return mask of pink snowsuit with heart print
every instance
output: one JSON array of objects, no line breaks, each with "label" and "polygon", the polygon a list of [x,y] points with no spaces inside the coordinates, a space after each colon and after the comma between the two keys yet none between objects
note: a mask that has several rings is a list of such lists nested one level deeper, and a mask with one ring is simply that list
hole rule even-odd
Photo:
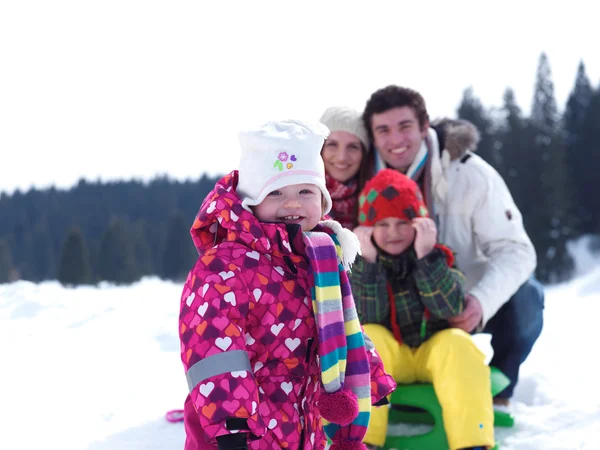
[{"label": "pink snowsuit with heart print", "polygon": [[[192,237],[200,255],[184,285],[181,301],[180,324],[181,355],[190,392],[185,403],[184,418],[186,433],[186,450],[216,448],[216,437],[234,433],[247,433],[249,449],[271,450],[280,448],[309,450],[325,448],[325,436],[316,403],[320,386],[320,375],[317,357],[317,331],[311,303],[311,281],[300,228],[279,223],[263,223],[243,208],[235,190],[238,175],[235,171],[220,180],[204,201],[191,230]],[[368,352],[371,359],[371,379],[372,402],[377,402],[393,390],[396,384],[385,372],[375,350]]]}]

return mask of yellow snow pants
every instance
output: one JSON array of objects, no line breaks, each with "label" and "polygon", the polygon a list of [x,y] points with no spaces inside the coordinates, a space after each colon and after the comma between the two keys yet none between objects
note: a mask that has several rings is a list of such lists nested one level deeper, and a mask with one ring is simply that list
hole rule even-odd
[{"label": "yellow snow pants", "polygon": [[[459,329],[451,328],[436,333],[431,338],[415,349],[398,343],[391,331],[381,325],[365,324],[364,331],[371,339],[381,358],[387,372],[400,384],[411,384],[417,382],[431,382],[442,409],[444,425],[449,445],[452,450],[477,446],[494,447],[493,406],[491,391],[490,370],[485,363],[485,356],[477,347],[469,334]],[[370,422],[364,442],[381,446],[385,443],[388,425],[389,406],[372,407]]]}]

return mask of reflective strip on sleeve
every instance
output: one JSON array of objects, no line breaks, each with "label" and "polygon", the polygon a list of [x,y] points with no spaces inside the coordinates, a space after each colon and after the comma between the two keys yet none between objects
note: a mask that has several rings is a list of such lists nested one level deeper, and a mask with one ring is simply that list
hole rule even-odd
[{"label": "reflective strip on sleeve", "polygon": [[192,391],[195,386],[207,379],[221,374],[238,371],[247,371],[252,373],[249,358],[247,352],[242,350],[233,350],[227,352],[219,353],[203,359],[199,361],[189,368],[186,374],[189,390]]}]

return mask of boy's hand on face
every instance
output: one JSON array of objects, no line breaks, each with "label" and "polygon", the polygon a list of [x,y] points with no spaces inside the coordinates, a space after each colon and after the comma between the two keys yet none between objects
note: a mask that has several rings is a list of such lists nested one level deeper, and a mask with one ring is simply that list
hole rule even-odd
[{"label": "boy's hand on face", "polygon": [[423,217],[413,219],[412,224],[416,231],[416,234],[414,242],[414,248],[418,259],[421,259],[429,254],[435,246],[437,242],[437,228],[434,221],[431,218]]},{"label": "boy's hand on face", "polygon": [[371,239],[373,234],[373,227],[362,226],[358,226],[353,230],[354,234],[358,237],[360,243],[361,249],[361,255],[364,260],[370,263],[375,263],[377,256],[377,251]]}]

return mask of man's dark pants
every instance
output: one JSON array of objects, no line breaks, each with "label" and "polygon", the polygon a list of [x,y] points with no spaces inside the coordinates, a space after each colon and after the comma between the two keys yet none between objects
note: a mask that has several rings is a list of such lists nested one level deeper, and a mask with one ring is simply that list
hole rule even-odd
[{"label": "man's dark pants", "polygon": [[499,394],[496,398],[511,398],[518,380],[520,365],[525,361],[542,330],[543,324],[544,294],[543,287],[536,279],[532,277],[520,287],[516,293],[500,309],[487,323],[483,331],[492,335],[491,343],[494,353],[490,365],[499,368],[511,381],[510,385]]}]

